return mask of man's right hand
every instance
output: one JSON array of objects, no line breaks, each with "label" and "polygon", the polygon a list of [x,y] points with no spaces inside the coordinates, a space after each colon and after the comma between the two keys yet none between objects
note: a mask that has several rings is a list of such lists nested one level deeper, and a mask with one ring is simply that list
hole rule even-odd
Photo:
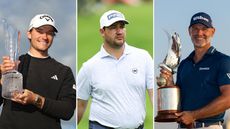
[{"label": "man's right hand", "polygon": [[160,73],[160,77],[162,77],[166,79],[166,86],[173,86],[174,85],[173,76],[172,72],[171,72],[168,70],[162,67],[161,68]]},{"label": "man's right hand", "polygon": [[16,69],[16,67],[18,63],[19,62],[15,62],[11,61],[9,56],[3,56],[2,59],[2,64],[0,65],[1,67],[1,74],[7,73],[6,72],[11,70]]}]

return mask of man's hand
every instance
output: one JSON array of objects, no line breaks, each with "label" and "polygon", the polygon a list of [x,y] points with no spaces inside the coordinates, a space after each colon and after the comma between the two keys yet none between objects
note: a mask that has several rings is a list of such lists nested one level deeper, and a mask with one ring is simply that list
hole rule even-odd
[{"label": "man's hand", "polygon": [[14,62],[10,60],[10,57],[8,56],[3,56],[2,60],[2,64],[0,65],[1,71],[2,74],[7,72],[8,71],[15,69],[17,69],[17,65],[19,64],[19,61]]},{"label": "man's hand", "polygon": [[32,104],[33,105],[40,109],[42,109],[44,105],[45,99],[45,98],[37,94],[36,94],[29,90],[25,89],[24,90],[22,93],[15,93],[12,98],[11,100],[21,104],[24,105]]},{"label": "man's hand", "polygon": [[34,104],[35,102],[36,95],[31,91],[26,89],[23,89],[25,90],[21,93],[15,93],[13,96],[12,101],[14,101],[23,105]]},{"label": "man's hand", "polygon": [[[161,68],[160,73],[160,77],[164,77],[162,78],[166,79],[166,86],[173,86],[174,85],[172,72],[171,72],[168,70],[162,67]],[[158,76],[157,78],[159,78]]]},{"label": "man's hand", "polygon": [[176,113],[175,112],[176,117],[177,115],[178,117],[177,121],[180,123],[182,123],[189,126],[190,125],[192,125],[195,121],[196,120],[193,112],[191,111],[182,111],[184,112]]}]

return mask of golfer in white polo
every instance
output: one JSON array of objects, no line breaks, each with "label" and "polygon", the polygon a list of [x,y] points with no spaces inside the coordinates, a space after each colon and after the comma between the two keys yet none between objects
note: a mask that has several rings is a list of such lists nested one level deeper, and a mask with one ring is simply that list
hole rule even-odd
[{"label": "golfer in white polo", "polygon": [[143,125],[146,114],[146,92],[147,90],[152,102],[153,86],[153,82],[154,78],[153,71],[154,68],[152,59],[148,52],[142,49],[136,48],[129,45],[125,42],[126,34],[126,30],[125,25],[129,23],[125,18],[125,16],[120,12],[113,10],[109,10],[102,15],[100,19],[100,33],[103,38],[103,43],[99,52],[87,61],[83,65],[79,72],[77,80],[78,108],[78,123],[81,119],[87,106],[87,102],[91,96],[92,100],[90,109],[89,124],[89,129],[111,129],[115,128],[122,129],[143,129],[145,125]]}]

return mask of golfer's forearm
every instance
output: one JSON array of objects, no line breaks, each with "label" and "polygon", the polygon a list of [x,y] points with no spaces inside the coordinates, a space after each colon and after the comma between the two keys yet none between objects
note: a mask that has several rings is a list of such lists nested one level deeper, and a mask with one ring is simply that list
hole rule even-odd
[{"label": "golfer's forearm", "polygon": [[197,119],[201,119],[217,115],[223,112],[228,109],[230,105],[229,106],[230,100],[224,96],[221,96],[219,97],[213,101],[211,103],[200,109],[193,111],[194,118]]},{"label": "golfer's forearm", "polygon": [[84,113],[85,112],[81,112],[78,108],[78,111],[77,115],[78,115],[77,119],[77,123],[79,123],[81,120]]},{"label": "golfer's forearm", "polygon": [[153,89],[149,89],[148,92],[149,97],[152,105],[153,105]]},{"label": "golfer's forearm", "polygon": [[77,122],[78,124],[81,120],[83,116],[87,106],[88,101],[84,100],[78,99],[78,106],[77,111],[78,109],[77,114],[78,117],[77,118]]},{"label": "golfer's forearm", "polygon": [[47,97],[46,96],[44,104],[42,108],[42,112],[50,116],[61,119],[66,120],[70,120],[74,113],[74,111],[76,108],[76,100],[72,98],[64,98],[67,100],[59,100],[51,99]]},{"label": "golfer's forearm", "polygon": [[223,112],[229,108],[230,108],[230,84],[228,84],[220,86],[220,89],[221,95],[215,99],[207,105],[202,108],[201,108],[197,110],[193,111],[194,118],[196,119],[200,119],[209,117],[217,115]]}]

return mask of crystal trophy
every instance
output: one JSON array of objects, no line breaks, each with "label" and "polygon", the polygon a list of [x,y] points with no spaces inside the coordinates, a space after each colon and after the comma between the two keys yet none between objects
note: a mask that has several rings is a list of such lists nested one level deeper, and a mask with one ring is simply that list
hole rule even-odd
[{"label": "crystal trophy", "polygon": [[[17,71],[17,66],[16,64],[16,68],[12,70],[2,73],[2,97],[6,99],[13,99],[14,95],[19,94],[17,93],[22,93],[23,89],[23,78],[22,74]],[[1,20],[3,21],[1,21],[3,25],[5,40],[5,48],[7,56],[9,56],[11,61],[16,63],[18,56],[20,40],[20,31],[19,31],[11,25],[4,19]]]}]

